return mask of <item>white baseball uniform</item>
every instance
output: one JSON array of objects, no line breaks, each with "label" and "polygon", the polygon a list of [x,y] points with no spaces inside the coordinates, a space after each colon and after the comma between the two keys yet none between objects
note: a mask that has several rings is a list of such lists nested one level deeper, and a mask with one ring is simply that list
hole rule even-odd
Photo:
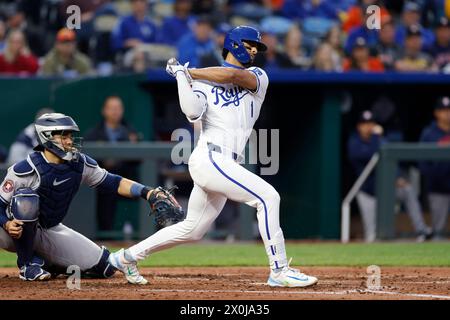
[{"label": "white baseball uniform", "polygon": [[233,84],[221,84],[204,81],[193,81],[191,87],[183,71],[176,74],[181,108],[191,122],[201,121],[202,128],[199,140],[189,160],[189,169],[194,185],[189,201],[186,220],[162,229],[129,249],[130,253],[135,260],[142,260],[152,253],[178,244],[200,240],[208,230],[223,208],[227,199],[245,203],[256,208],[259,230],[265,245],[272,270],[287,265],[283,233],[279,224],[279,215],[280,197],[277,191],[266,181],[243,167],[238,163],[259,113],[264,100],[269,81],[265,72],[256,66],[246,69],[253,73],[257,80],[257,87],[254,92]]}]

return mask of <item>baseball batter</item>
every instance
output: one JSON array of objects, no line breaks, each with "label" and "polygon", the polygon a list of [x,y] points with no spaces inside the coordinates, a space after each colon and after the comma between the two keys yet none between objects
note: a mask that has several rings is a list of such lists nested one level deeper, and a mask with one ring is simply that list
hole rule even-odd
[{"label": "baseball batter", "polygon": [[109,262],[121,271],[126,270],[126,265],[145,259],[150,254],[179,244],[200,240],[220,213],[227,199],[245,203],[256,208],[259,230],[265,246],[271,270],[267,284],[271,286],[304,287],[317,283],[317,278],[306,275],[290,267],[286,255],[284,238],[279,221],[280,196],[276,190],[263,179],[242,167],[239,163],[246,144],[264,101],[269,80],[263,69],[251,66],[258,51],[263,51],[267,48],[261,41],[260,33],[256,29],[246,26],[240,26],[233,29],[226,35],[223,52],[224,62],[222,67],[191,69],[179,64],[175,59],[169,59],[166,69],[168,73],[176,78],[181,109],[190,122],[201,121],[202,129],[198,143],[189,160],[189,169],[194,185],[189,201],[186,220],[163,229],[137,244],[126,250],[122,249],[110,255]]}]

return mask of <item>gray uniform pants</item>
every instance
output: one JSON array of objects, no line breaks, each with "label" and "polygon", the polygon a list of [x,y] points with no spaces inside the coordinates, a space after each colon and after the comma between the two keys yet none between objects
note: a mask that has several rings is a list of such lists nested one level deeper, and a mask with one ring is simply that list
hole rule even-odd
[{"label": "gray uniform pants", "polygon": [[[427,228],[423,218],[421,206],[413,189],[410,185],[403,187],[396,187],[396,198],[405,205],[407,212],[410,218],[416,233],[424,232]],[[360,191],[357,195],[357,201],[361,212],[363,224],[365,241],[368,242],[373,242],[376,237],[376,198],[364,192]]]},{"label": "gray uniform pants", "polygon": [[450,206],[450,195],[448,194],[430,193],[428,197],[429,201],[430,209],[432,217],[432,227],[436,237],[440,237],[444,235],[445,229],[446,227],[448,214]]},{"label": "gray uniform pants", "polygon": [[[85,271],[96,265],[100,260],[102,253],[102,248],[81,234],[62,224],[56,226],[48,229],[43,229],[38,225],[34,248],[37,255],[43,258],[48,264],[66,268],[71,265],[76,265],[80,267],[81,271]],[[15,252],[15,247],[12,239],[4,229],[0,227],[0,248],[13,252]]]}]

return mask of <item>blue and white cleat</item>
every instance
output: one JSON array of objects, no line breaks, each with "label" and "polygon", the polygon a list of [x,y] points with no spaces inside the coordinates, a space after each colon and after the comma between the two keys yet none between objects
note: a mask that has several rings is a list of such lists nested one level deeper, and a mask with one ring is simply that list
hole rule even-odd
[{"label": "blue and white cleat", "polygon": [[44,261],[43,259],[36,256],[34,256],[31,262],[21,267],[19,273],[19,278],[25,281],[45,281],[50,279],[51,278],[51,274],[42,268],[44,265]]},{"label": "blue and white cleat", "polygon": [[299,270],[289,267],[291,259],[287,265],[281,271],[277,272],[271,270],[269,278],[267,282],[268,285],[274,287],[307,287],[316,284],[319,280],[315,277],[306,275],[302,273],[301,274]]},{"label": "blue and white cleat", "polygon": [[108,259],[109,263],[114,267],[123,273],[124,273],[125,277],[129,283],[133,284],[142,285],[146,285],[148,282],[144,277],[140,275],[137,267],[137,263],[134,261],[129,261],[125,258],[124,253],[124,249],[121,249],[115,253],[111,253]]}]

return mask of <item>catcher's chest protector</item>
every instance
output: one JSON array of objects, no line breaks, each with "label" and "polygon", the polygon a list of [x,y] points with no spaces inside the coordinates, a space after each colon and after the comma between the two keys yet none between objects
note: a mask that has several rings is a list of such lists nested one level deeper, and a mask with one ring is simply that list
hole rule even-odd
[{"label": "catcher's chest protector", "polygon": [[60,223],[66,215],[71,202],[79,188],[81,182],[84,164],[82,158],[77,163],[73,161],[61,164],[56,164],[48,163],[38,151],[29,156],[40,178],[40,184],[37,192],[40,197],[40,213],[39,220],[41,225],[46,228],[50,228]]}]

